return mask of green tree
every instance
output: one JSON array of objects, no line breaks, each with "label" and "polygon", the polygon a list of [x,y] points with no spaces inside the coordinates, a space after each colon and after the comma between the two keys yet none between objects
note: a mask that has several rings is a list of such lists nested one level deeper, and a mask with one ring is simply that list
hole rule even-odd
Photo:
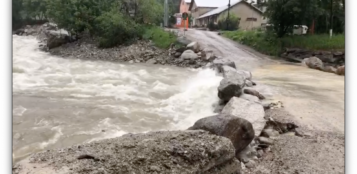
[{"label": "green tree", "polygon": [[305,25],[309,26],[312,20],[319,12],[317,2],[316,0],[270,0],[266,2],[267,10],[265,14],[269,19],[269,23],[274,24],[274,30],[278,37],[282,37],[292,29],[294,25]]},{"label": "green tree", "polygon": [[67,29],[69,31],[73,33],[79,33],[88,30],[92,35],[94,32],[94,27],[96,24],[96,18],[106,12],[110,11],[114,7],[118,7],[118,2],[114,0],[104,0],[100,1],[92,0],[48,0],[47,9],[47,16],[55,23],[61,28]]},{"label": "green tree", "polygon": [[111,11],[103,13],[103,14],[96,18],[95,23],[96,21],[97,25],[95,25],[95,34],[99,39],[99,47],[111,47],[120,44],[122,44],[133,39],[138,37],[143,34],[143,30],[142,30],[141,26],[136,23],[127,16],[121,13],[117,10],[116,9],[112,9]]},{"label": "green tree", "polygon": [[23,18],[22,17],[21,12],[23,11],[22,0],[12,0],[12,25],[13,29],[17,29],[17,28],[21,27]]},{"label": "green tree", "polygon": [[[332,14],[333,20],[333,28],[334,32],[340,33],[344,31],[345,12],[344,7],[344,0],[271,0],[267,1],[263,0],[258,0],[258,6],[267,8],[265,15],[267,17],[271,20],[268,22],[274,24],[274,30],[279,37],[283,36],[292,29],[293,25],[305,25],[310,26],[314,21],[315,25],[315,31],[318,33],[328,33],[331,24],[330,18]],[[331,14],[331,1],[333,10]]]},{"label": "green tree", "polygon": [[48,0],[21,0],[23,1],[22,4],[24,9],[24,13],[25,13],[27,18],[43,20],[46,19],[47,1]]},{"label": "green tree", "polygon": [[158,24],[163,20],[163,16],[164,12],[163,4],[161,4],[156,0],[137,0],[137,9],[135,16],[135,20],[140,23],[145,23]]}]

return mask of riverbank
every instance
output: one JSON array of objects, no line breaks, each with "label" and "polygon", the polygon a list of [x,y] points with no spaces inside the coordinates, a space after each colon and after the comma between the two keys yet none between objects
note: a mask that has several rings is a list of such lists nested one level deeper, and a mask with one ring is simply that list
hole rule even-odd
[{"label": "riverbank", "polygon": [[172,65],[180,67],[200,68],[205,66],[209,63],[213,61],[216,57],[211,51],[201,47],[199,43],[188,40],[183,37],[177,37],[173,31],[166,31],[162,28],[152,26],[147,28],[141,39],[133,40],[132,42],[110,48],[103,48],[99,47],[95,39],[84,33],[79,36],[71,36],[67,31],[60,29],[54,24],[47,23],[40,26],[26,26],[26,28],[14,32],[15,34],[28,36],[29,35],[37,37],[40,43],[39,49],[43,51],[48,52],[53,55],[65,58],[70,58],[86,60],[96,60],[116,62],[143,63],[167,65]]}]

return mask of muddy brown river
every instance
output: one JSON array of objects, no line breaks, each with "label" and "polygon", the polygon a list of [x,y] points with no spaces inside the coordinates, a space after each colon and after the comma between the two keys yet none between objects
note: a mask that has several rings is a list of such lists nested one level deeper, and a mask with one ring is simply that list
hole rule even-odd
[{"label": "muddy brown river", "polygon": [[155,65],[137,64],[129,64],[95,61],[85,61],[73,59],[65,59],[53,56],[38,50],[38,42],[34,37],[24,36],[13,36],[13,151],[16,162],[32,153],[48,149],[65,147],[71,145],[103,139],[117,137],[129,132],[134,133],[151,131],[185,129],[192,125],[198,119],[213,114],[213,104],[218,101],[217,90],[221,77],[217,76],[213,70],[205,69],[187,69]]}]

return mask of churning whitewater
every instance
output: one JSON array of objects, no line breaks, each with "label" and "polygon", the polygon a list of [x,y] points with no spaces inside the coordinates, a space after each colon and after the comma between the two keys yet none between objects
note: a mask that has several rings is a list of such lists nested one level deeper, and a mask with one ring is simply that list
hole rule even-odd
[{"label": "churning whitewater", "polygon": [[75,144],[120,136],[128,132],[135,133],[151,131],[166,130],[186,129],[199,119],[213,114],[213,104],[218,101],[217,90],[221,77],[217,76],[212,69],[196,70],[145,64],[132,64],[95,61],[85,61],[76,59],[56,57],[38,50],[38,41],[33,36],[19,36],[13,35],[13,148],[16,161],[23,158],[32,153],[49,148],[59,148]]}]

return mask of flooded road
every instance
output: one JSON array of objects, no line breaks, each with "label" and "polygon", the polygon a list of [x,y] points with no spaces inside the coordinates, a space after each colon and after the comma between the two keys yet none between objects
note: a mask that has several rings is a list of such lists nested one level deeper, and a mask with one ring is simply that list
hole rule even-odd
[{"label": "flooded road", "polygon": [[212,50],[215,54],[224,58],[232,60],[236,63],[236,68],[252,71],[253,76],[253,80],[257,81],[258,85],[257,87],[260,92],[268,97],[282,101],[287,111],[294,115],[294,119],[298,124],[303,125],[309,128],[324,131],[331,131],[344,133],[344,76],[340,76],[315,70],[309,69],[298,64],[285,63],[272,59],[265,55],[259,53],[245,46],[218,35],[217,32],[204,31],[192,29],[186,32],[186,37],[193,40],[198,40],[200,44]]},{"label": "flooded road", "polygon": [[271,155],[267,155],[260,160],[257,165],[250,173],[264,173],[268,174],[273,173],[344,173],[345,169],[345,143],[344,139],[345,135],[344,130],[345,126],[344,99],[345,89],[344,76],[340,76],[311,69],[304,67],[299,64],[293,64],[272,59],[253,50],[243,45],[238,44],[213,32],[194,30],[190,30],[186,33],[189,38],[197,39],[199,43],[207,46],[215,52],[218,56],[235,61],[237,68],[251,71],[253,75],[253,79],[257,84],[256,89],[269,99],[280,100],[284,106],[284,112],[274,111],[270,111],[284,121],[292,121],[300,127],[304,131],[310,135],[304,138],[295,136],[283,135],[272,146]]}]

